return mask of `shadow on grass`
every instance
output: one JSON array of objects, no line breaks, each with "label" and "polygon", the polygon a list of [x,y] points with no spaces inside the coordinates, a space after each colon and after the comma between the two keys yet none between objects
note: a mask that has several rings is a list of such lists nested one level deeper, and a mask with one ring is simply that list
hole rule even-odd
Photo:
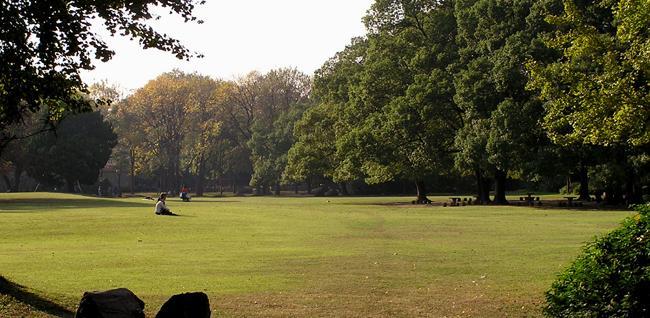
[{"label": "shadow on grass", "polygon": [[[532,206],[515,200],[510,200],[510,203],[505,205],[491,204],[468,204],[455,206],[451,206],[449,202],[435,201],[429,204],[412,204],[412,202],[353,202],[335,203],[341,205],[368,206],[401,207],[420,207],[424,208],[429,207],[446,207],[451,208],[478,207],[509,207],[526,208],[544,210],[558,210],[581,211],[626,212],[630,212],[634,210],[622,205],[606,205],[602,204],[598,205],[592,202],[586,203],[580,206],[574,206],[568,207],[565,201],[557,200],[544,200],[540,206],[536,204]],[[564,202],[566,205],[560,206],[560,202]]]},{"label": "shadow on grass", "polygon": [[231,200],[213,199],[203,199],[206,197],[200,197],[202,198],[192,199],[192,201],[187,202],[183,202],[182,200],[174,198],[175,199],[167,199],[168,202],[178,202],[189,205],[193,203],[238,203],[242,201]]},{"label": "shadow on grass", "polygon": [[64,307],[27,290],[27,288],[18,284],[12,282],[0,275],[0,294],[2,294],[10,296],[22,303],[32,307],[42,312],[58,317],[74,317],[75,313]]},{"label": "shadow on grass", "polygon": [[584,204],[581,206],[570,206],[572,207],[564,206],[560,206],[558,202],[545,203],[541,206],[537,206],[533,207],[535,208],[543,210],[557,210],[582,211],[587,211],[592,212],[596,211],[611,212],[633,212],[633,210],[625,206],[607,205]]},{"label": "shadow on grass", "polygon": [[27,198],[25,199],[8,199],[4,200],[0,199],[0,213],[13,213],[34,210],[28,212],[49,212],[62,209],[99,208],[114,208],[137,207],[153,207],[152,201],[140,202],[126,201],[106,199],[96,198],[64,199],[66,198]]}]

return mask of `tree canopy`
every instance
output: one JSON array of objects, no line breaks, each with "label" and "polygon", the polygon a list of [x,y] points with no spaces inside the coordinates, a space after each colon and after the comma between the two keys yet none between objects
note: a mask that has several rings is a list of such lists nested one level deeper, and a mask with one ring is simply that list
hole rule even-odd
[{"label": "tree canopy", "polygon": [[94,21],[100,21],[101,25],[113,35],[125,36],[138,41],[143,48],[155,48],[170,52],[180,59],[186,59],[199,55],[190,51],[176,40],[158,32],[148,25],[147,21],[158,17],[151,12],[153,6],[161,6],[179,15],[187,22],[192,21],[201,22],[192,15],[195,6],[205,2],[197,0],[173,1],[169,0],[101,1],[10,0],[0,2],[0,150],[16,137],[7,127],[22,123],[27,114],[45,111],[44,124],[49,125],[61,118],[64,113],[90,111],[93,103],[78,93],[87,91],[79,75],[81,70],[92,70],[96,60],[105,62],[111,59],[114,53],[92,27]]},{"label": "tree canopy", "polygon": [[[197,194],[230,184],[234,193],[279,194],[282,187],[321,184],[319,193],[389,187],[418,192],[414,203],[428,203],[427,186],[441,192],[475,192],[478,201],[507,204],[505,189],[533,187],[546,191],[577,191],[582,201],[606,192],[608,203],[640,202],[650,176],[648,113],[648,36],[650,11],[647,1],[627,0],[578,1],[574,0],[507,1],[495,0],[375,0],[363,20],[368,34],[350,40],[349,44],[320,67],[312,77],[292,68],[280,68],[265,72],[254,71],[233,80],[214,79],[204,75],[173,71],[161,75],[126,98],[106,82],[87,88],[78,79],[78,70],[92,68],[93,61],[109,59],[113,54],[89,27],[89,19],[98,19],[109,31],[136,39],[144,46],[167,50],[181,58],[195,56],[176,41],[147,28],[151,5],[165,6],[191,22],[195,0],[178,2],[156,1],[51,4],[41,1],[4,2],[1,8],[22,24],[10,25],[2,37],[28,34],[24,43],[3,41],[2,59],[19,56],[25,58],[4,65],[0,87],[4,140],[38,131],[29,114],[38,111],[49,122],[97,104],[119,136],[110,164],[130,173],[132,191],[138,181],[150,188],[176,192],[181,184],[194,185]],[[24,169],[19,163],[27,154],[18,145],[32,143],[35,139],[8,146],[13,154],[3,156],[0,166],[6,184],[13,188]],[[36,8],[53,10],[53,18],[29,11]],[[93,100],[117,100],[108,108]],[[21,121],[32,125],[29,130],[19,125]],[[0,21],[11,24],[3,14]],[[27,80],[12,81],[17,76]]]},{"label": "tree canopy", "polygon": [[587,2],[566,0],[561,12],[549,12],[546,19],[556,27],[542,38],[547,46],[560,52],[559,58],[551,61],[536,61],[529,64],[531,75],[530,87],[539,90],[541,98],[545,103],[544,125],[553,141],[563,145],[581,143],[606,146],[620,144],[635,146],[646,146],[650,144],[650,86],[648,82],[650,75],[650,2],[634,0],[604,0]]},{"label": "tree canopy", "polygon": [[96,111],[87,113],[65,116],[61,123],[55,130],[35,136],[29,145],[27,154],[29,163],[26,168],[28,175],[41,182],[53,185],[61,185],[65,183],[69,191],[73,192],[77,183],[86,184],[92,184],[96,182],[101,169],[105,166],[111,155],[112,149],[117,144],[117,137],[109,123],[105,121],[101,113]]}]

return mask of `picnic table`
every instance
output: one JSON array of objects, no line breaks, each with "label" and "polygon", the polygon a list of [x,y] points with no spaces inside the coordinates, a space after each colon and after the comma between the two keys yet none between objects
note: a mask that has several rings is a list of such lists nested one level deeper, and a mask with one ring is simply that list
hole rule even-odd
[{"label": "picnic table", "polygon": [[451,206],[458,206],[460,203],[462,199],[459,197],[451,197],[449,198],[451,202]]},{"label": "picnic table", "polygon": [[[450,206],[459,206],[472,205],[473,201],[474,200],[470,197],[449,197],[450,202],[449,205]],[[444,203],[445,208],[447,204],[448,203]]]},{"label": "picnic table", "polygon": [[527,205],[534,205],[535,200],[539,201],[539,197],[534,197],[534,194],[536,193],[527,193],[527,196],[523,197],[520,197],[520,201],[524,201]]},{"label": "picnic table", "polygon": [[578,197],[572,196],[566,196],[563,198],[567,199],[568,203],[566,204],[570,207],[574,206],[573,205],[573,200]]}]

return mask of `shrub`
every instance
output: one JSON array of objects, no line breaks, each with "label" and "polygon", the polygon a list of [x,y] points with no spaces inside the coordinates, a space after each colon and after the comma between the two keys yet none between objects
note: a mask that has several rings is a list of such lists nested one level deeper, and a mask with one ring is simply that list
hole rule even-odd
[{"label": "shrub", "polygon": [[561,194],[572,195],[578,195],[581,187],[580,184],[573,184],[571,188],[571,192],[569,192],[567,186],[565,185],[559,189],[559,193]]},{"label": "shrub", "polygon": [[562,273],[546,294],[547,303],[544,312],[547,316],[556,317],[650,317],[650,205],[646,204],[636,207],[638,214],[625,220],[619,228],[587,245],[582,253],[566,271]]}]

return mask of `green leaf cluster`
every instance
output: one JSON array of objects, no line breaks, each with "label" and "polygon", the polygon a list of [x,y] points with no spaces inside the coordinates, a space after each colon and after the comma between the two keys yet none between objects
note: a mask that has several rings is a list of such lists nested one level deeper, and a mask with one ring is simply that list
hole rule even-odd
[{"label": "green leaf cluster", "polygon": [[579,143],[609,146],[620,144],[638,147],[650,145],[650,85],[648,81],[650,72],[650,2],[642,0],[604,0],[587,2],[564,0],[562,12],[547,15],[547,20],[556,27],[542,38],[545,44],[561,54],[557,60],[531,62],[528,67],[531,72],[530,87],[539,91],[541,99],[545,102],[544,126],[554,142],[565,145]]},{"label": "green leaf cluster", "polygon": [[650,205],[636,206],[638,214],[625,220],[620,228],[588,244],[582,253],[566,271],[562,273],[546,294],[547,304],[544,311],[547,316],[554,317],[647,317],[650,313]]}]

